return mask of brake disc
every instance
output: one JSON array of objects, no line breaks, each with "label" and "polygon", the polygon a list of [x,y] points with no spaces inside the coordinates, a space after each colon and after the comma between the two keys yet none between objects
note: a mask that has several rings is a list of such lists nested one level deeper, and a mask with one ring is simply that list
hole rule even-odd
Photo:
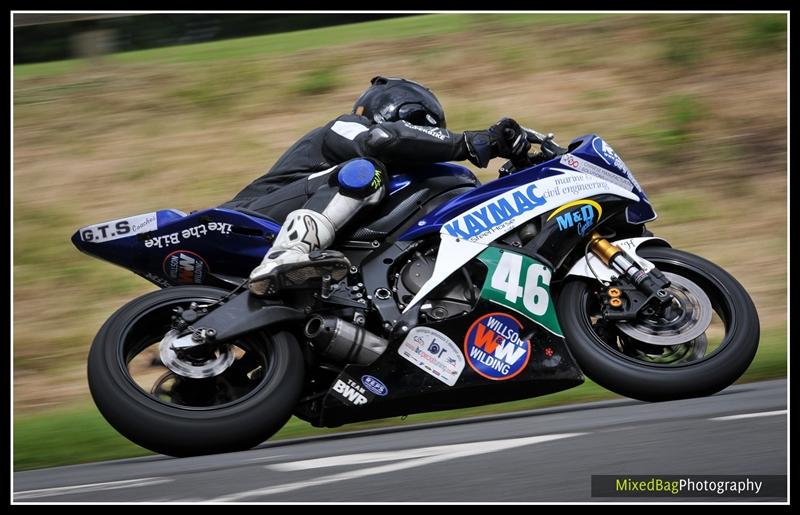
[{"label": "brake disc", "polygon": [[207,378],[217,376],[227,369],[235,361],[235,356],[229,344],[220,347],[219,352],[216,356],[203,360],[187,360],[180,357],[173,348],[173,342],[179,338],[180,331],[173,329],[166,333],[159,346],[161,362],[172,371],[180,376],[197,379]]},{"label": "brake disc", "polygon": [[671,346],[689,342],[703,335],[709,326],[712,318],[713,310],[710,300],[703,290],[696,284],[687,278],[668,272],[663,272],[671,284],[667,289],[673,296],[672,304],[660,315],[655,314],[648,316],[644,316],[634,322],[621,322],[617,324],[617,329],[635,340],[654,345]]},{"label": "brake disc", "polygon": [[707,336],[703,334],[693,340],[673,346],[652,345],[631,339],[625,345],[626,354],[646,362],[660,364],[676,364],[693,362],[704,357],[706,353],[708,345]]}]

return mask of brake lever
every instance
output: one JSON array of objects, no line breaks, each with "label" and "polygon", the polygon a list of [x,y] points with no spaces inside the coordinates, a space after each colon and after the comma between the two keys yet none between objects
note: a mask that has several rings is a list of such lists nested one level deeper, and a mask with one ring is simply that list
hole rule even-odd
[{"label": "brake lever", "polygon": [[548,159],[566,153],[567,149],[560,146],[554,142],[554,134],[552,133],[543,134],[523,126],[520,127],[525,131],[528,141],[533,144],[540,144],[543,155],[547,156]]},{"label": "brake lever", "polygon": [[560,146],[554,142],[554,133],[548,133],[544,140],[543,140],[541,144],[541,148],[542,154],[546,156],[548,160],[549,159],[566,153],[567,149]]},{"label": "brake lever", "polygon": [[523,126],[520,127],[525,131],[528,141],[533,144],[540,144],[545,140],[546,136],[536,131]]}]

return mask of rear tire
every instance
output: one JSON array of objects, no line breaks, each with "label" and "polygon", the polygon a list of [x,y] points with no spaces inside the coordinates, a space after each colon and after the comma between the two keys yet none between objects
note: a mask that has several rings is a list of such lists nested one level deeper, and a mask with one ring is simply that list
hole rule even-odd
[{"label": "rear tire", "polygon": [[671,248],[648,247],[637,250],[639,255],[652,262],[663,272],[669,272],[689,279],[702,288],[725,327],[725,333],[718,348],[709,355],[695,360],[667,365],[637,360],[623,353],[609,337],[598,334],[596,322],[591,319],[599,284],[595,281],[575,279],[565,285],[558,300],[559,316],[567,343],[578,363],[588,377],[608,389],[625,396],[646,401],[661,401],[710,395],[727,387],[743,374],[755,356],[759,340],[759,321],[755,306],[744,288],[729,274],[717,265],[697,256]]},{"label": "rear tire", "polygon": [[[304,360],[296,339],[287,331],[248,334],[235,343],[240,356],[248,356],[248,365],[239,366],[239,376],[229,379],[187,379],[174,375],[173,384],[181,380],[182,390],[193,402],[178,402],[179,395],[174,393],[167,400],[159,393],[165,380],[161,379],[149,391],[136,382],[130,365],[135,357],[155,345],[169,328],[169,319],[175,306],[186,306],[191,302],[213,302],[228,292],[220,289],[201,286],[181,286],[154,292],[133,300],[113,314],[99,331],[91,347],[88,363],[88,377],[91,394],[100,412],[115,429],[135,443],[156,452],[176,456],[191,456],[249,449],[270,437],[287,422],[299,398],[304,380]],[[193,392],[211,390],[209,405],[203,405],[203,395],[198,396]],[[236,398],[228,392],[216,393],[226,388],[242,395]],[[220,376],[237,372],[233,365]]]}]

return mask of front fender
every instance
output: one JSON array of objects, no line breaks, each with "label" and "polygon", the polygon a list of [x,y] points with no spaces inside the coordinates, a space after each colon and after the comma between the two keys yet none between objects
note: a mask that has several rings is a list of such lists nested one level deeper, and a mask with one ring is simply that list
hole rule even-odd
[{"label": "front fender", "polygon": [[[567,277],[572,276],[581,276],[593,279],[597,279],[607,282],[611,282],[613,277],[617,276],[618,272],[608,267],[599,259],[590,252],[586,257],[578,260],[573,266],[567,274]],[[622,249],[646,271],[648,271],[655,267],[652,263],[639,256],[636,251],[641,246],[655,246],[670,247],[669,243],[664,239],[656,237],[639,237],[637,238],[630,238],[613,241],[611,242]]]}]

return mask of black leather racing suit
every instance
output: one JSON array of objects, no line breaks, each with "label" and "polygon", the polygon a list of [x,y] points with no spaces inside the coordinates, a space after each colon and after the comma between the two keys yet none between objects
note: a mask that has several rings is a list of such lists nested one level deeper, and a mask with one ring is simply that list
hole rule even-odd
[{"label": "black leather racing suit", "polygon": [[319,189],[326,180],[323,172],[352,159],[362,157],[375,159],[383,163],[389,171],[402,164],[429,163],[472,159],[463,133],[456,133],[440,128],[413,125],[405,121],[373,123],[365,117],[354,115],[343,115],[321,127],[309,132],[287,150],[267,173],[254,181],[228,202],[220,206],[254,211],[280,222],[293,210],[301,208]]}]

